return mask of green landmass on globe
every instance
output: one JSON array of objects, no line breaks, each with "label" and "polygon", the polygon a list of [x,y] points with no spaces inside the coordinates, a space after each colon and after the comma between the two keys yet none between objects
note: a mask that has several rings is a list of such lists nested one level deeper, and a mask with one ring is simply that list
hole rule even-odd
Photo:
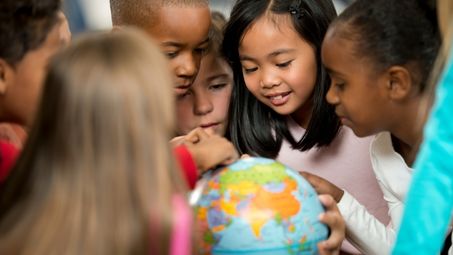
[{"label": "green landmass on globe", "polygon": [[235,163],[220,170],[206,180],[201,197],[196,206],[196,217],[200,233],[200,254],[317,254],[316,243],[327,237],[327,228],[317,220],[319,215],[323,210],[312,187],[295,171],[274,160],[262,158],[250,158],[240,160]]}]

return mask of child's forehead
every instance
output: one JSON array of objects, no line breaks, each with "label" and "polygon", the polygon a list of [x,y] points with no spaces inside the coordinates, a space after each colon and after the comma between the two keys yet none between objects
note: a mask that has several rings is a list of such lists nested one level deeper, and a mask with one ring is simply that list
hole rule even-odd
[{"label": "child's forehead", "polygon": [[[210,10],[209,6],[201,5],[164,5],[157,9],[156,10],[156,18],[160,21],[167,22],[170,20],[177,20],[175,21],[185,20],[188,18],[192,18],[202,13],[209,13],[207,20],[205,16],[200,19],[205,23],[210,23],[211,17]],[[183,16],[176,16],[181,15]]]},{"label": "child's forehead", "polygon": [[242,39],[247,36],[253,34],[258,37],[266,35],[275,34],[279,34],[283,36],[294,35],[294,32],[298,34],[291,20],[289,15],[283,14],[266,14],[258,17],[243,31],[242,35]]},{"label": "child's forehead", "polygon": [[215,52],[211,51],[206,54],[203,58],[201,62],[201,71],[208,71],[204,73],[215,74],[217,75],[220,74],[232,75],[231,70],[231,69],[225,59],[218,54],[218,52]]},{"label": "child's forehead", "polygon": [[332,47],[333,46],[339,50],[341,49],[349,55],[357,57],[363,57],[359,55],[359,54],[361,35],[356,32],[349,24],[340,23],[336,23],[329,27],[323,40],[322,49],[328,44]]},{"label": "child's forehead", "polygon": [[[260,54],[266,52],[266,54],[273,51],[277,48],[292,48],[299,44],[303,39],[293,26],[290,19],[282,15],[280,17],[274,16],[271,17],[264,15],[253,22],[243,33],[239,47],[241,51],[255,52]],[[260,44],[267,47],[256,47]],[[276,20],[277,17],[280,20]]]},{"label": "child's forehead", "polygon": [[321,58],[324,66],[328,71],[331,76],[349,79],[353,77],[358,78],[363,78],[369,80],[371,80],[381,74],[382,70],[377,67],[375,60],[366,55],[357,54],[356,43],[349,39],[338,35],[339,34],[330,34],[328,33],[324,39],[321,51]]}]

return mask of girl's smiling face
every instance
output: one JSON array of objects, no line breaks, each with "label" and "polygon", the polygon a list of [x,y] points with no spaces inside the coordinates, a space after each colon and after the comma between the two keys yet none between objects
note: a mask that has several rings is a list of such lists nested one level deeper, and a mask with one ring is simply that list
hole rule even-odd
[{"label": "girl's smiling face", "polygon": [[239,55],[242,67],[242,71],[245,83],[249,91],[260,101],[281,115],[289,115],[304,108],[311,107],[310,99],[316,82],[317,66],[314,48],[304,40],[300,36],[293,27],[289,14],[285,15],[278,15],[271,14],[263,16],[256,20],[244,34],[239,47]]}]

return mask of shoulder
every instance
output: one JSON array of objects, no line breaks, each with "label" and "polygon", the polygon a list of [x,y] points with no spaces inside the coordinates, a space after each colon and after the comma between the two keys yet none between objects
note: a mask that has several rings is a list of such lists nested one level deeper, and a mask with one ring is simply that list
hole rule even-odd
[{"label": "shoulder", "polygon": [[405,162],[401,155],[394,150],[391,139],[390,133],[386,132],[382,132],[376,136],[370,147],[370,156],[373,169],[377,178],[390,189],[402,199],[407,191],[412,175],[412,170]]}]

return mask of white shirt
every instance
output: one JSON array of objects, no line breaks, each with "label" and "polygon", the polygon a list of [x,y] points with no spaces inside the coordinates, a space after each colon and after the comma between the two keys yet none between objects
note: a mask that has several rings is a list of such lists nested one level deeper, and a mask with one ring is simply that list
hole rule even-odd
[{"label": "white shirt", "polygon": [[413,170],[407,165],[401,155],[394,150],[391,139],[390,133],[384,132],[377,135],[371,144],[370,149],[371,163],[378,182],[389,208],[390,223],[387,227],[379,221],[373,216],[354,198],[349,193],[345,192],[341,200],[338,204],[339,209],[345,220],[347,229],[346,233],[347,239],[365,254],[389,254],[396,237],[395,227],[399,226],[404,206],[403,202],[410,183]]}]

